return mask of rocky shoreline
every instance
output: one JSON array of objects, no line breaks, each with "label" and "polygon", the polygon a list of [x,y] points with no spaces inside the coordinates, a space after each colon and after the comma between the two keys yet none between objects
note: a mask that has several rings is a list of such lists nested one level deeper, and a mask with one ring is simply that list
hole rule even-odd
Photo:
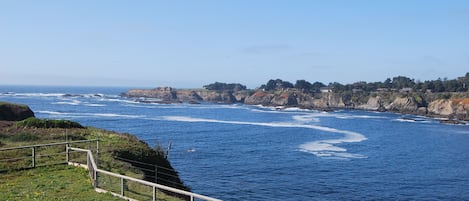
[{"label": "rocky shoreline", "polygon": [[332,92],[312,93],[307,93],[293,88],[271,91],[258,90],[222,91],[202,89],[176,89],[169,87],[161,87],[153,89],[138,89],[130,90],[121,94],[121,96],[129,98],[135,98],[136,101],[147,103],[162,103],[166,104],[177,103],[185,103],[198,104],[204,102],[229,104],[240,103],[250,105],[258,105],[278,107],[298,107],[304,109],[310,109],[326,111],[330,111],[336,109],[352,109],[420,115],[436,118],[442,118],[443,123],[465,124],[465,121],[469,121],[469,93],[452,93],[448,98],[448,93],[418,93],[384,92],[362,93],[345,94]]}]

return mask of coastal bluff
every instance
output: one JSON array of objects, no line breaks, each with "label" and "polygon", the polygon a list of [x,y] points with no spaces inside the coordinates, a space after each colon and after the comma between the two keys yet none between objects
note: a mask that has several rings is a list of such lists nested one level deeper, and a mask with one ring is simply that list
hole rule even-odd
[{"label": "coastal bluff", "polygon": [[10,103],[6,102],[0,102],[0,121],[18,121],[26,119],[30,117],[34,117],[35,116],[33,111],[27,106],[26,105]]},{"label": "coastal bluff", "polygon": [[305,92],[297,89],[291,88],[268,91],[260,89],[256,90],[238,90],[240,91],[226,90],[190,89],[177,89],[170,87],[160,87],[152,89],[136,89],[130,90],[121,94],[123,97],[132,98],[139,102],[150,103],[163,103],[167,104],[176,103],[185,103],[198,104],[204,102],[229,104],[240,103],[250,105],[259,105],[277,107],[297,107],[305,109],[311,109],[327,111],[338,109],[354,109],[387,112],[421,115],[435,117],[445,118],[449,120],[469,120],[469,93],[447,93],[397,92],[379,92],[365,93],[361,92],[353,93],[320,92],[316,93]]},{"label": "coastal bluff", "polygon": [[249,95],[247,91],[221,91],[201,89],[177,89],[170,87],[158,87],[153,89],[133,89],[128,91],[121,94],[121,96],[131,98],[137,98],[136,100],[140,102],[153,103],[182,103],[184,102],[194,104],[198,104],[202,102],[224,103],[228,104],[233,103],[244,103],[245,98]]}]

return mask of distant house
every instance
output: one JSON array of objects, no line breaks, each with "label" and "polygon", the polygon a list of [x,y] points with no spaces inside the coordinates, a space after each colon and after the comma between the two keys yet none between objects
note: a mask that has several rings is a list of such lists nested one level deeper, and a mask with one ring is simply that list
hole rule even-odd
[{"label": "distant house", "polygon": [[333,92],[333,87],[321,87],[320,90],[321,93],[329,93]]},{"label": "distant house", "polygon": [[413,92],[413,89],[408,87],[404,88],[403,88],[399,90],[399,92],[404,93],[409,93]]},{"label": "distant house", "polygon": [[361,89],[355,88],[357,89],[352,89],[352,92],[355,93],[363,92],[365,90]]}]

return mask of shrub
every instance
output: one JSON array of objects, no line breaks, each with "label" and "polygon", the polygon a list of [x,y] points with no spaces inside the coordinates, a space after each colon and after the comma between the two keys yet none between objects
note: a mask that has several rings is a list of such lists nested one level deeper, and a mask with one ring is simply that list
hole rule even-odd
[{"label": "shrub", "polygon": [[46,128],[85,128],[77,122],[73,122],[68,120],[56,120],[40,119],[32,117],[19,122],[18,121],[16,125],[22,127],[27,127]]}]

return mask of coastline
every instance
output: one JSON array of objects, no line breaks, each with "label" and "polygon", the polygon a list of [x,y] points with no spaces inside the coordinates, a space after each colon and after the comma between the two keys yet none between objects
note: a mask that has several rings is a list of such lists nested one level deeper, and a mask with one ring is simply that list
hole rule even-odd
[{"label": "coastline", "polygon": [[[271,91],[257,90],[229,91],[228,90],[222,91],[202,89],[176,89],[169,87],[160,87],[153,89],[135,89],[121,93],[121,97],[132,98],[137,102],[146,103],[169,104],[178,104],[182,103],[197,104],[205,102],[219,104],[235,104],[258,105],[273,107],[280,109],[291,108],[295,108],[323,111],[332,111],[340,109],[386,112],[401,114],[419,115],[439,120],[442,123],[467,125],[469,120],[469,93],[417,93],[418,92],[408,93],[390,92],[358,93],[353,94],[347,99],[344,94],[332,92],[320,93],[306,93],[296,89],[291,89]],[[448,96],[450,94],[450,98],[439,98]]]}]

